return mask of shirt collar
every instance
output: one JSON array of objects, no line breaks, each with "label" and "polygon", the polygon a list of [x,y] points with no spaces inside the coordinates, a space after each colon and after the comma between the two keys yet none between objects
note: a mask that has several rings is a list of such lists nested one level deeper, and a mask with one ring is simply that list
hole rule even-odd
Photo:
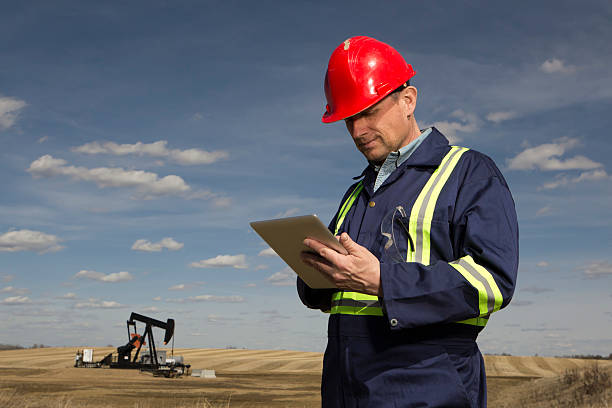
[{"label": "shirt collar", "polygon": [[[388,155],[395,153],[401,160],[397,165],[398,167],[402,164],[413,167],[437,167],[441,162],[449,147],[448,139],[434,127],[432,127],[423,131],[419,137],[399,150],[399,152],[392,152]],[[370,164],[357,176],[352,179],[357,180],[363,177],[369,169],[376,172],[375,165]],[[402,160],[402,154],[403,149],[407,153]]]}]

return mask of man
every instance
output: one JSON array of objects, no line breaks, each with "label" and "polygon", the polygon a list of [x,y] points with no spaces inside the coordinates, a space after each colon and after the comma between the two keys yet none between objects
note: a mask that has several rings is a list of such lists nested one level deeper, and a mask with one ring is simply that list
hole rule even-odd
[{"label": "man", "polygon": [[435,128],[420,131],[414,116],[418,90],[408,82],[415,73],[396,50],[386,44],[367,37],[353,37],[343,42],[331,55],[325,81],[325,91],[328,104],[322,119],[325,123],[343,120],[357,147],[370,163],[348,190],[330,226],[348,252],[346,256],[309,237],[304,242],[313,252],[302,252],[302,260],[325,275],[338,289],[311,289],[298,277],[298,292],[304,305],[330,313],[322,379],[322,404],[327,407],[486,407],[486,383],[483,359],[475,341],[492,313],[507,305],[513,295],[518,265],[518,230],[514,203],[504,178],[490,158],[473,150],[449,145],[447,139]]}]

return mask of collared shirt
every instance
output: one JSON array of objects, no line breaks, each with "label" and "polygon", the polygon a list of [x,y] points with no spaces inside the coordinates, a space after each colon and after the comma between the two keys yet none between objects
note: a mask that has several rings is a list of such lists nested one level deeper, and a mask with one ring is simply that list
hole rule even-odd
[{"label": "collared shirt", "polygon": [[432,129],[428,128],[422,132],[420,136],[395,152],[390,152],[382,165],[379,166],[375,165],[374,168],[377,173],[377,177],[373,189],[374,193],[378,189],[394,170],[401,165],[404,161],[408,159],[430,133]]}]

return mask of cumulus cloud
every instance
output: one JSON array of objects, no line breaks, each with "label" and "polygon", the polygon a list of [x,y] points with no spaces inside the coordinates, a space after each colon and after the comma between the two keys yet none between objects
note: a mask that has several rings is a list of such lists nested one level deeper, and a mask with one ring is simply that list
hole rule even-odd
[{"label": "cumulus cloud", "polygon": [[563,170],[589,170],[601,168],[603,165],[588,158],[580,155],[565,159],[558,158],[564,155],[566,151],[571,149],[578,145],[579,140],[570,138],[563,138],[551,143],[544,144],[526,149],[513,158],[509,159],[507,162],[509,169],[516,170],[525,170],[538,169],[546,171]]},{"label": "cumulus cloud", "polygon": [[112,309],[123,308],[123,305],[115,301],[99,300],[100,299],[91,298],[86,302],[80,302],[75,304],[73,308],[80,309]]},{"label": "cumulus cloud", "polygon": [[556,58],[550,58],[540,65],[540,70],[548,74],[560,73],[567,74],[572,73],[576,71],[576,67],[572,65],[568,65],[563,61]]},{"label": "cumulus cloud", "polygon": [[24,229],[22,230],[12,230],[0,235],[0,252],[34,251],[40,253],[54,252],[63,249],[64,247],[60,245],[61,239],[54,235],[48,234],[38,231]]},{"label": "cumulus cloud", "polygon": [[586,278],[593,279],[612,276],[612,263],[605,261],[596,261],[598,262],[593,262],[584,266],[577,268],[578,271],[581,271]]},{"label": "cumulus cloud", "polygon": [[275,286],[288,286],[295,285],[295,274],[288,268],[286,268],[281,271],[275,273],[267,278],[266,281]]},{"label": "cumulus cloud", "polygon": [[479,118],[474,114],[466,112],[461,109],[453,111],[449,117],[458,119],[458,121],[439,121],[432,124],[434,126],[449,139],[450,143],[456,143],[462,139],[457,134],[458,132],[465,133],[473,133],[479,129],[481,122]]},{"label": "cumulus cloud", "polygon": [[21,110],[27,105],[24,101],[13,98],[7,97],[0,97],[0,131],[8,129],[14,125],[16,121]]},{"label": "cumulus cloud", "polygon": [[173,291],[179,291],[187,289],[187,285],[183,284],[175,284],[177,285],[170,286],[168,289],[168,290]]},{"label": "cumulus cloud", "polygon": [[11,286],[7,286],[5,287],[0,289],[0,293],[10,293],[16,295],[23,295],[29,293],[29,290],[25,288],[18,288]]},{"label": "cumulus cloud", "polygon": [[69,292],[63,295],[58,297],[58,299],[61,299],[72,300],[77,298],[77,296],[75,293]]},{"label": "cumulus cloud", "polygon": [[31,300],[26,296],[11,296],[13,297],[8,297],[0,301],[0,304],[7,305],[21,305],[31,303]]},{"label": "cumulus cloud", "polygon": [[244,269],[248,267],[246,261],[246,257],[243,253],[238,255],[219,255],[215,257],[195,262],[193,262],[188,266],[195,268],[207,268],[228,267],[232,267],[238,269]]},{"label": "cumulus cloud", "polygon": [[278,255],[272,248],[268,248],[263,250],[258,253],[258,256],[266,256],[271,257],[278,256]]},{"label": "cumulus cloud", "polygon": [[153,243],[149,241],[144,239],[140,239],[136,241],[133,245],[131,249],[133,250],[149,252],[158,252],[165,248],[171,251],[175,251],[179,250],[183,248],[184,244],[176,241],[172,237],[167,237],[156,243]]},{"label": "cumulus cloud", "polygon": [[116,273],[105,274],[100,272],[93,271],[87,270],[82,270],[74,275],[74,278],[84,278],[98,281],[108,283],[113,283],[132,280],[133,276],[128,272],[123,271]]},{"label": "cumulus cloud", "polygon": [[228,296],[206,295],[199,295],[186,298],[169,298],[164,300],[167,302],[174,303],[197,302],[207,302],[230,303],[241,303],[246,300],[241,296]]},{"label": "cumulus cloud", "polygon": [[560,175],[554,180],[550,182],[544,184],[539,188],[544,190],[555,189],[561,187],[579,183],[585,181],[592,181],[607,180],[611,179],[610,175],[606,171],[602,169],[598,169],[592,171],[584,172],[579,175],[575,177],[569,177],[565,175]]},{"label": "cumulus cloud", "polygon": [[291,208],[287,210],[276,214],[274,217],[275,218],[281,218],[290,217],[296,215],[300,213],[300,209],[298,208]]},{"label": "cumulus cloud", "polygon": [[95,182],[100,188],[113,187],[135,188],[138,193],[137,197],[145,199],[168,195],[184,195],[192,189],[181,177],[174,175],[169,175],[161,178],[155,173],[138,170],[127,170],[120,168],[101,167],[97,168],[87,168],[68,165],[65,160],[55,158],[50,155],[45,155],[32,162],[27,170],[34,177],[68,176],[75,180]]},{"label": "cumulus cloud", "polygon": [[550,206],[546,206],[541,208],[536,212],[536,216],[541,217],[539,216],[544,216],[551,215],[554,211],[552,207]]},{"label": "cumulus cloud", "polygon": [[554,290],[550,288],[545,288],[533,286],[529,286],[531,287],[522,288],[521,291],[523,292],[527,292],[537,294],[548,292],[552,292]]},{"label": "cumulus cloud", "polygon": [[167,145],[168,141],[162,140],[151,143],[146,143],[138,142],[134,144],[118,144],[114,142],[101,142],[95,141],[72,149],[73,152],[89,154],[108,154],[120,156],[132,154],[141,156],[146,155],[156,157],[166,157],[182,165],[191,165],[210,164],[226,158],[230,155],[225,151],[215,151],[209,152],[201,149],[193,148],[184,150],[176,149],[168,149]]},{"label": "cumulus cloud", "polygon": [[498,112],[495,112],[489,113],[486,117],[487,120],[495,123],[499,123],[508,120],[515,118],[517,116],[516,112],[510,111],[502,111]]}]

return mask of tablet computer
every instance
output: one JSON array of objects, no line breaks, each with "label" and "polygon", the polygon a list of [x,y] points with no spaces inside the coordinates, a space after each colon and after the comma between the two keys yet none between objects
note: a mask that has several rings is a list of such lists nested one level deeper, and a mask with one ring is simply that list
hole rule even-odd
[{"label": "tablet computer", "polygon": [[326,244],[341,253],[348,254],[345,249],[316,215],[301,216],[251,222],[250,225],[287,264],[293,271],[297,273],[308,286],[315,289],[328,288],[335,288],[334,284],[323,276],[319,271],[301,261],[300,255],[301,251],[313,251],[302,243],[305,238],[310,237]]}]

